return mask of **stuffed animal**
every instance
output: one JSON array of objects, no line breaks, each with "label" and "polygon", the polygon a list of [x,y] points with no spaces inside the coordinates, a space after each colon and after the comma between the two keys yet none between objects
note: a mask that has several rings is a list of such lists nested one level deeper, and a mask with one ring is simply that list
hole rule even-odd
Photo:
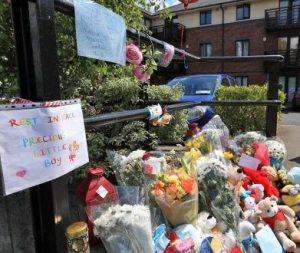
[{"label": "stuffed animal", "polygon": [[240,172],[243,172],[246,176],[246,178],[244,180],[243,186],[245,189],[249,188],[247,187],[253,183],[256,184],[262,184],[264,188],[264,191],[265,195],[270,197],[274,195],[275,196],[278,198],[279,196],[279,192],[277,188],[273,186],[271,181],[269,180],[266,172],[264,171],[260,171],[251,169],[244,167],[242,167]]},{"label": "stuffed animal", "polygon": [[243,211],[244,211],[243,214],[245,219],[250,221],[253,224],[257,224],[257,214],[256,216],[257,206],[255,200],[256,199],[252,196],[250,191],[245,191],[241,193],[241,198],[243,201],[244,206]]},{"label": "stuffed animal", "polygon": [[287,171],[285,169],[282,169],[278,170],[278,176],[281,184],[286,185],[291,184],[291,183],[288,176]]},{"label": "stuffed animal", "polygon": [[[268,224],[274,232],[278,239],[281,244],[286,252],[295,252],[296,247],[296,243],[300,242],[300,231],[297,229],[292,220],[294,218],[295,214],[293,210],[287,206],[283,205],[279,207],[276,202],[276,198],[272,197],[267,197],[259,202],[258,207],[257,213],[262,219],[262,224]],[[289,232],[289,237],[291,238],[290,240],[284,232]]]},{"label": "stuffed animal", "polygon": [[243,221],[239,223],[239,235],[242,241],[242,243],[244,247],[248,253],[259,253],[259,245],[257,241],[254,237],[253,233],[257,232],[256,231],[255,227],[249,222],[247,221]]},{"label": "stuffed animal", "polygon": [[270,181],[271,183],[272,181],[273,186],[275,186],[277,181],[279,180],[278,173],[276,169],[276,168],[269,166],[264,166],[261,168],[261,172],[262,171],[266,172],[267,176]]},{"label": "stuffed animal", "polygon": [[294,184],[300,184],[300,167],[294,167],[290,169],[287,173],[288,178],[291,183]]},{"label": "stuffed animal", "polygon": [[297,218],[300,219],[300,185],[287,185],[281,189],[281,196],[283,203],[293,209],[296,214]]}]

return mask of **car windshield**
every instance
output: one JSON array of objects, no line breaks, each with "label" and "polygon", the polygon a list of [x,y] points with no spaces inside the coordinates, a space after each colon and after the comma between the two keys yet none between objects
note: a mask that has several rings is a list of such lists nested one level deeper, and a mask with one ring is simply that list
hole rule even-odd
[{"label": "car windshield", "polygon": [[217,76],[186,76],[188,77],[183,77],[174,79],[167,84],[173,86],[174,86],[178,84],[182,85],[184,88],[184,95],[210,95],[214,94],[215,89],[217,82]]}]

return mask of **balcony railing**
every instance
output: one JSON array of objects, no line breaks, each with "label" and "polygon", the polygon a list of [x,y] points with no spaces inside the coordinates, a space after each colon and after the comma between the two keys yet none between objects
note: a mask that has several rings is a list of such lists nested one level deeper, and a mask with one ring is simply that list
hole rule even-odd
[{"label": "balcony railing", "polygon": [[269,30],[273,30],[277,29],[288,28],[300,27],[300,5],[296,5],[298,6],[287,7],[283,8],[271,9],[265,11],[266,28]]},{"label": "balcony railing", "polygon": [[171,43],[176,46],[180,47],[181,41],[184,42],[185,42],[185,26],[181,24],[170,22],[165,22],[165,25],[151,27],[151,29],[153,33],[153,37],[155,37],[166,42]]},{"label": "balcony railing", "polygon": [[283,56],[284,56],[284,60],[282,64],[281,63],[281,67],[286,68],[299,68],[300,66],[300,50],[294,49],[296,50],[287,50],[269,51],[265,52],[265,54],[270,55],[279,54]]}]

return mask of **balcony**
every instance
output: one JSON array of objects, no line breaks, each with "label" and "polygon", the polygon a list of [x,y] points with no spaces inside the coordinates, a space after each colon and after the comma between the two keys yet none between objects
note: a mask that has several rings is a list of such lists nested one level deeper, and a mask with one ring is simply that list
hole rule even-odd
[{"label": "balcony", "polygon": [[167,42],[174,45],[174,46],[179,47],[181,46],[181,42],[185,42],[185,26],[181,24],[175,23],[168,21],[166,21],[164,25],[151,27],[151,31],[153,32],[152,36],[156,38]]},{"label": "balcony", "polygon": [[300,68],[300,50],[280,50],[278,51],[269,51],[265,52],[265,54],[270,55],[278,54],[284,56],[284,62],[282,62],[280,67],[283,68]]},{"label": "balcony", "polygon": [[265,13],[266,29],[272,31],[270,30],[275,30],[291,28],[300,28],[300,5],[289,7],[284,8],[270,9],[265,11]]}]

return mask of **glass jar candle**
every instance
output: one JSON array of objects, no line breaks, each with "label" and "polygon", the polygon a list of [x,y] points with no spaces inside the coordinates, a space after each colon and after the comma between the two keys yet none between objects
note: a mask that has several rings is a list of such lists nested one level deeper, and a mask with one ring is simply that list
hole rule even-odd
[{"label": "glass jar candle", "polygon": [[86,223],[84,222],[76,222],[67,227],[66,232],[67,241],[68,245],[68,253],[90,253],[89,245],[88,228]]}]

